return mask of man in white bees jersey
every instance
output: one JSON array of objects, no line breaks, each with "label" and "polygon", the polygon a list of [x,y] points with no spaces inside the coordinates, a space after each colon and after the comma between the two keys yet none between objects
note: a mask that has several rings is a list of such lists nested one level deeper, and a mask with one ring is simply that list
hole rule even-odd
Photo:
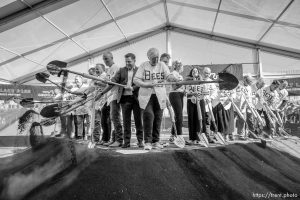
[{"label": "man in white bees jersey", "polygon": [[270,116],[270,112],[269,114],[264,106],[268,106],[271,110],[275,110],[276,104],[276,99],[278,98],[278,94],[276,90],[279,86],[281,84],[277,81],[273,81],[271,85],[263,88],[257,92],[258,102],[256,106],[257,109],[260,115],[263,112],[266,123],[267,130],[272,137],[275,133],[275,123],[270,123],[275,121],[274,120],[274,119],[269,120]]},{"label": "man in white bees jersey", "polygon": [[156,83],[166,80],[169,81],[178,81],[170,72],[168,67],[162,62],[158,61],[159,56],[159,52],[156,48],[152,48],[148,50],[147,54],[149,61],[143,62],[138,69],[134,78],[134,83],[138,86],[140,86],[139,94],[138,98],[140,107],[142,109],[143,117],[143,123],[145,146],[145,150],[151,150],[153,144],[153,148],[162,148],[162,145],[159,144],[160,128],[163,114],[163,110],[166,106],[167,95],[165,86],[155,86]]}]

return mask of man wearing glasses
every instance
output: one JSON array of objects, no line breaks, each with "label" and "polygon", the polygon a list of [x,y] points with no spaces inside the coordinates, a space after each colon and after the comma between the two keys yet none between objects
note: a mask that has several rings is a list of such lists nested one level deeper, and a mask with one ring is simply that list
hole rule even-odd
[{"label": "man wearing glasses", "polygon": [[150,150],[153,148],[159,149],[164,147],[159,143],[160,135],[160,130],[163,113],[163,109],[166,108],[167,95],[165,86],[161,85],[155,85],[158,83],[166,80],[169,81],[177,81],[177,79],[171,74],[169,69],[164,62],[159,62],[159,52],[156,48],[152,48],[147,51],[147,56],[149,60],[141,64],[141,65],[138,69],[134,78],[134,83],[140,87],[138,99],[139,101],[139,105],[142,110],[143,126],[145,138],[145,150]]}]

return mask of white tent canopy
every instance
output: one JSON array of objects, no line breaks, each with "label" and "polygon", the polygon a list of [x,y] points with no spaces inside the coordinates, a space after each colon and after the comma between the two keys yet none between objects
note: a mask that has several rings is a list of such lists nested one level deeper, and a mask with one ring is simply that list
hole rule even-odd
[{"label": "white tent canopy", "polygon": [[151,46],[159,49],[161,53],[166,52],[172,53],[172,59],[180,59],[185,64],[204,64],[243,63],[261,63],[262,71],[258,70],[260,65],[254,64],[244,65],[244,72],[269,76],[292,74],[300,74],[300,1],[296,0],[79,0],[1,0],[0,5],[0,80],[17,84],[28,83],[34,83],[34,74],[45,70],[46,64],[53,60],[60,60],[68,62],[70,67],[77,71],[86,72],[89,67],[89,63],[102,63],[101,54],[108,49],[113,52],[117,64],[124,65],[124,54],[131,52],[137,55],[137,65],[146,59],[146,52]]}]

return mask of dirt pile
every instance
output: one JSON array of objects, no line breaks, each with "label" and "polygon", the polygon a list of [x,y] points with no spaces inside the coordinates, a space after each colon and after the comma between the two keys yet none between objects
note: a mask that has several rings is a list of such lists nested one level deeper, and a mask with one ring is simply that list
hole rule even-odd
[{"label": "dirt pile", "polygon": [[[52,175],[37,183],[32,187],[26,193],[22,193],[24,199],[66,199],[142,199],[219,199],[256,199],[255,195],[283,195],[296,195],[300,199],[300,157],[296,157],[300,150],[300,144],[287,142],[293,148],[294,156],[286,151],[288,147],[275,142],[272,147],[276,145],[277,149],[269,147],[263,148],[259,143],[235,144],[220,147],[189,150],[171,150],[167,151],[125,155],[112,151],[96,149],[85,149],[81,146],[76,145],[77,165],[72,165],[69,160],[70,156],[58,160],[57,155],[69,150],[62,145],[48,147],[48,155],[43,152],[38,153],[45,158],[36,158],[33,162],[25,161],[25,155],[21,164],[20,160],[18,167],[11,167],[0,170],[2,191],[2,195],[7,195],[7,188],[15,174],[22,173],[28,174],[37,173],[36,166],[44,167],[52,163],[56,163],[51,171]],[[27,165],[27,171],[23,172],[20,165]],[[58,165],[63,161],[64,167]],[[68,168],[66,163],[73,167]],[[56,151],[50,151],[54,147]],[[2,178],[4,171],[6,175]],[[28,167],[32,167],[31,172]],[[43,173],[47,174],[44,169]]]}]

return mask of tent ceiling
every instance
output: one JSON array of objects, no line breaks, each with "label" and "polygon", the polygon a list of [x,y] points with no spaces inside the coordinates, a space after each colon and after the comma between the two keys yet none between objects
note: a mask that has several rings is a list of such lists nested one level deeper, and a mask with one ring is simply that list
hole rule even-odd
[{"label": "tent ceiling", "polygon": [[107,49],[116,49],[141,39],[170,29],[178,33],[187,34],[237,45],[249,48],[258,48],[262,50],[300,59],[300,1],[292,0],[173,0],[47,0],[1,0],[0,5],[0,79],[21,83],[30,79],[35,72],[42,71],[47,63],[54,59],[64,60],[75,64],[99,54]]}]

